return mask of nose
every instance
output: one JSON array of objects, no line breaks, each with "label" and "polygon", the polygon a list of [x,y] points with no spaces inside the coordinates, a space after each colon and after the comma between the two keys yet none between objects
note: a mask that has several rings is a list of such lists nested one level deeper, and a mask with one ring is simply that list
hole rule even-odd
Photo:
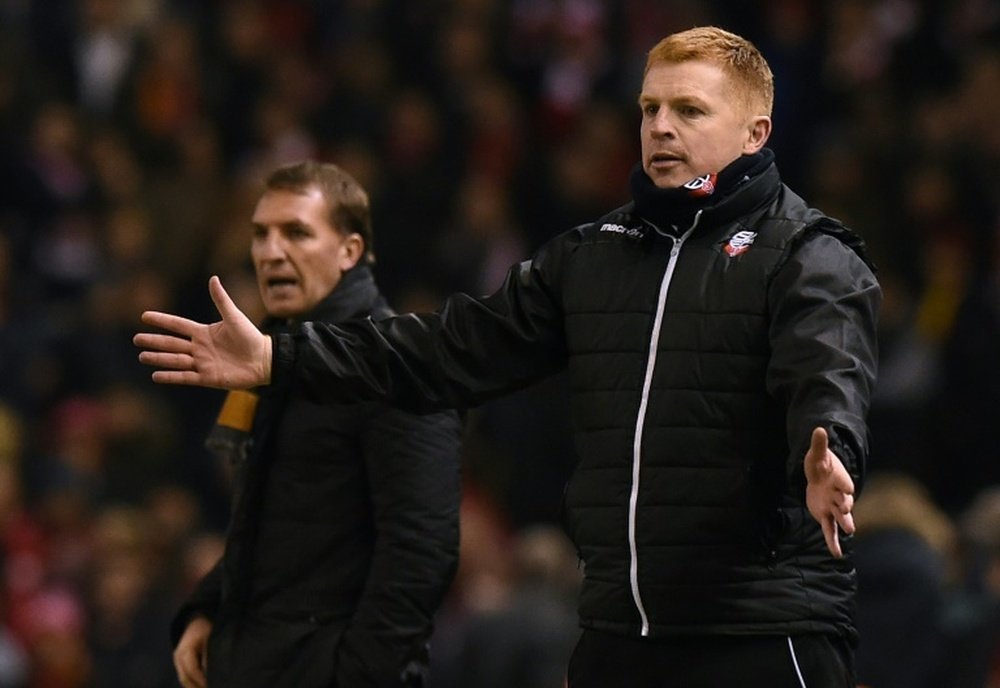
[{"label": "nose", "polygon": [[284,243],[279,231],[269,230],[264,233],[255,236],[253,243],[253,252],[257,259],[263,261],[276,261],[284,259],[285,255]]},{"label": "nose", "polygon": [[653,136],[658,137],[673,138],[676,134],[676,130],[670,116],[667,108],[661,108],[653,118],[650,124],[650,131]]}]

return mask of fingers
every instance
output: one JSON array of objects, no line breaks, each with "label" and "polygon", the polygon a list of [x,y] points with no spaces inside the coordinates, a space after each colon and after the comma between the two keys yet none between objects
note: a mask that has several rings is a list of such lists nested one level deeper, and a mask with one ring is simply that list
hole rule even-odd
[{"label": "fingers", "polygon": [[835,498],[831,513],[843,531],[849,534],[853,533],[854,527],[852,512],[854,501],[852,495],[844,495],[842,494]]},{"label": "fingers", "polygon": [[192,344],[186,340],[166,335],[143,333],[134,336],[135,345],[153,350],[140,351],[138,358],[141,363],[160,369],[152,372],[152,380],[157,383],[165,384],[198,385],[203,383],[202,377],[195,367],[195,360],[189,352]]},{"label": "fingers", "polygon": [[202,377],[198,372],[191,370],[157,370],[152,373],[151,378],[153,382],[161,384],[183,385],[194,386],[207,386]]},{"label": "fingers", "polygon": [[178,680],[183,688],[207,688],[207,684],[203,673],[193,674],[177,669]]},{"label": "fingers", "polygon": [[841,491],[836,493],[834,500],[834,504],[839,513],[843,514],[847,514],[852,511],[854,504],[854,498],[852,493]]},{"label": "fingers", "polygon": [[855,531],[855,525],[853,515],[849,512],[840,515],[837,519],[837,522],[841,530],[848,534],[853,534]]},{"label": "fingers", "polygon": [[216,308],[224,320],[229,320],[242,314],[223,287],[218,276],[212,275],[209,281],[209,293]]},{"label": "fingers", "polygon": [[147,333],[138,333],[133,338],[133,342],[137,347],[155,352],[165,352],[177,354],[189,354],[192,349],[191,341],[187,339],[170,335]]},{"label": "fingers", "polygon": [[841,464],[834,472],[833,479],[833,487],[839,493],[851,498],[853,505],[853,496],[855,488],[853,480],[848,472]]},{"label": "fingers", "polygon": [[142,323],[187,337],[191,337],[202,325],[192,320],[174,315],[157,311],[144,311],[141,316]]},{"label": "fingers", "polygon": [[[855,525],[852,513],[854,498],[852,493],[836,490],[830,498],[827,508],[821,508],[823,515],[817,519],[821,525],[828,550],[834,557],[841,558],[843,554],[839,536],[840,530],[849,535],[855,533]],[[853,483],[849,482],[850,488],[853,492]]]},{"label": "fingers", "polygon": [[180,353],[168,353],[157,351],[144,351],[139,354],[139,361],[144,364],[163,369],[184,371],[189,370],[194,370],[194,358],[188,354]]},{"label": "fingers", "polygon": [[843,555],[839,540],[837,523],[833,517],[823,519],[821,523],[824,536],[828,549],[833,556],[840,559]]},{"label": "fingers", "polygon": [[207,684],[201,662],[201,658],[197,652],[191,649],[179,649],[174,653],[174,662],[179,681],[184,688],[207,688]]}]

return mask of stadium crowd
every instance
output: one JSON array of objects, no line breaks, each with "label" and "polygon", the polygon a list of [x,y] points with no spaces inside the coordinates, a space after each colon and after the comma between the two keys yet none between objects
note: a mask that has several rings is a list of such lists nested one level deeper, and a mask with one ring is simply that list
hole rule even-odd
[{"label": "stadium crowd", "polygon": [[[191,585],[219,556],[227,516],[229,473],[203,446],[223,395],[216,391],[155,386],[130,341],[143,309],[174,311],[202,321],[216,318],[204,284],[217,273],[242,309],[262,315],[246,245],[249,215],[263,174],[280,163],[309,158],[333,161],[353,174],[372,195],[378,281],[398,310],[433,308],[451,290],[485,293],[544,240],[623,202],[637,154],[637,93],[646,51],[665,34],[699,24],[719,24],[755,41],[776,74],[773,147],[785,182],[862,234],[873,253],[885,297],[880,324],[881,370],[872,412],[872,475],[858,503],[859,677],[875,688],[977,688],[1000,686],[1000,452],[992,434],[1000,397],[1000,97],[1000,2],[991,0],[767,0],[689,3],[678,0],[6,0],[0,4],[0,620],[0,687],[174,686],[167,631],[170,616]],[[470,412],[465,445],[462,553],[458,577],[440,614],[432,652],[431,688],[558,688],[575,635],[576,555],[558,530],[562,483],[574,461],[558,379]]]}]

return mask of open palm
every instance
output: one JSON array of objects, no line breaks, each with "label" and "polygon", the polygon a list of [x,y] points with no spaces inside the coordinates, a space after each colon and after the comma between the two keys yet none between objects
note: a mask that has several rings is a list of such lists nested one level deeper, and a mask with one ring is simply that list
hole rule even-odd
[{"label": "open palm", "polygon": [[839,558],[842,554],[838,533],[838,528],[851,535],[855,529],[852,512],[854,501],[854,483],[839,457],[829,449],[829,440],[825,429],[817,427],[813,430],[810,447],[805,456],[804,467],[807,483],[806,497],[807,507],[814,518],[821,524],[828,549],[835,556]]},{"label": "open palm", "polygon": [[147,311],[142,314],[143,323],[164,330],[170,334],[139,333],[133,338],[134,344],[144,350],[138,355],[141,362],[159,369],[153,372],[152,379],[159,383],[190,385],[228,389],[247,389],[270,382],[271,340],[258,329],[234,303],[224,289],[218,277],[214,276],[209,279],[209,293],[223,320],[210,324],[205,324],[163,312]]}]

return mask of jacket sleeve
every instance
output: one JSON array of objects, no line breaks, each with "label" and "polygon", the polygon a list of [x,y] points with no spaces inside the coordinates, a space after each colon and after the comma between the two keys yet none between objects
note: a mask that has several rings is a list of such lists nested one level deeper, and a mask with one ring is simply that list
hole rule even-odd
[{"label": "jacket sleeve", "polygon": [[375,517],[376,540],[366,586],[338,650],[337,685],[363,688],[401,685],[401,675],[421,672],[426,662],[433,617],[456,573],[459,546],[460,466],[460,423],[455,412],[418,416],[380,406],[361,434]]},{"label": "jacket sleeve", "polygon": [[859,489],[863,480],[869,445],[866,420],[876,376],[877,362],[876,324],[881,292],[873,271],[856,252],[837,237],[815,230],[808,230],[802,241],[796,244],[771,281],[768,297],[771,315],[770,334],[772,357],[768,372],[768,390],[785,408],[789,452],[787,472],[793,483],[804,486],[803,461],[814,427],[825,427],[830,435],[831,448],[843,461]]},{"label": "jacket sleeve", "polygon": [[220,604],[222,583],[222,564],[221,559],[201,580],[188,598],[173,617],[170,627],[172,646],[176,646],[190,621],[197,616],[204,616],[211,620],[215,615]]},{"label": "jacket sleeve", "polygon": [[570,232],[544,246],[534,258],[512,267],[500,289],[489,297],[475,298],[462,294],[452,295],[436,313],[402,315],[378,321],[367,319],[337,326],[321,323],[305,323],[295,335],[279,335],[273,349],[272,384],[279,386],[293,379],[301,392],[322,399],[342,401],[375,397],[411,411],[421,412],[473,406],[532,383],[563,368],[566,362],[563,314],[558,287],[566,259],[575,244]]}]

